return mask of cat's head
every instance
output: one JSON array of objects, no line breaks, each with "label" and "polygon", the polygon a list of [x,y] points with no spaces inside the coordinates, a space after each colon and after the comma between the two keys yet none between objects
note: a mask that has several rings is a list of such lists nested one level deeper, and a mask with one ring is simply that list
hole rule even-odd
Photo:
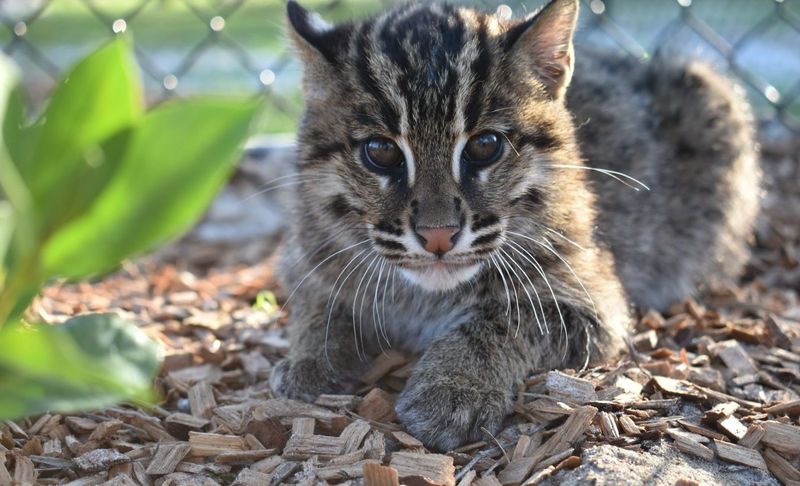
[{"label": "cat's head", "polygon": [[499,251],[513,229],[523,220],[545,219],[559,191],[568,191],[570,187],[555,187],[546,167],[575,159],[574,128],[563,101],[573,70],[572,38],[577,18],[578,0],[554,0],[535,14],[514,21],[463,7],[433,4],[401,6],[372,19],[333,26],[291,0],[288,5],[289,26],[304,68],[303,84],[306,109],[299,133],[300,171],[308,175],[301,191],[307,209],[322,212],[355,241],[361,237],[389,262],[398,266],[408,279],[427,289],[446,290],[472,278]]}]

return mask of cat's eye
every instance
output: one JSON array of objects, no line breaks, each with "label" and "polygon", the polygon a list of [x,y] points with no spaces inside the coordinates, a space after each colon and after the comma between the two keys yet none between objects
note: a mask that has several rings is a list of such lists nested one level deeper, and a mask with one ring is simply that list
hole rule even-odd
[{"label": "cat's eye", "polygon": [[486,166],[495,162],[499,159],[503,152],[503,145],[501,135],[491,131],[487,131],[472,136],[467,142],[463,151],[463,158],[472,164],[478,166]]},{"label": "cat's eye", "polygon": [[397,144],[392,140],[386,137],[373,137],[364,143],[364,155],[368,163],[375,169],[382,171],[392,171],[402,167],[404,160],[403,152]]}]

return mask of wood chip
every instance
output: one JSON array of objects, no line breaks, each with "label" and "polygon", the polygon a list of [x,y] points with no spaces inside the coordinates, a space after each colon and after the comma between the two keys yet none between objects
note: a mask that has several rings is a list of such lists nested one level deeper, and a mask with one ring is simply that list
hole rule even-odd
[{"label": "wood chip", "polygon": [[502,486],[495,475],[491,473],[487,473],[480,478],[475,480],[472,484],[474,486]]},{"label": "wood chip", "polygon": [[526,456],[528,448],[531,442],[531,437],[526,435],[521,435],[518,440],[513,451],[511,459],[512,461],[521,459]]},{"label": "wood chip", "polygon": [[167,426],[168,430],[173,426],[180,428],[185,428],[188,434],[188,429],[197,430],[201,429],[211,422],[206,418],[196,416],[184,413],[172,413],[163,420]]},{"label": "wood chip", "polygon": [[646,352],[654,350],[658,344],[658,333],[652,329],[650,330],[636,334],[631,338],[631,342],[635,349],[640,352]]},{"label": "wood chip", "polygon": [[64,453],[63,452],[62,444],[61,440],[57,439],[51,439],[53,440],[46,441],[43,445],[43,455],[47,456],[56,457],[63,457]]},{"label": "wood chip", "polygon": [[243,438],[238,436],[212,433],[189,432],[189,443],[191,446],[191,455],[198,457],[203,457],[214,456],[226,452],[241,451],[245,450],[245,442]]},{"label": "wood chip", "polygon": [[95,421],[87,418],[74,416],[70,416],[63,419],[68,428],[77,434],[84,434],[91,433],[99,424]]},{"label": "wood chip", "polygon": [[246,432],[253,435],[263,445],[268,448],[275,448],[282,449],[285,445],[288,439],[288,435],[278,419],[270,418],[261,420],[253,419],[248,421],[245,427]]},{"label": "wood chip", "polygon": [[740,407],[738,403],[734,402],[726,402],[715,405],[711,410],[705,412],[703,420],[708,423],[715,423],[733,415]]},{"label": "wood chip", "polygon": [[254,471],[249,468],[245,468],[237,474],[235,481],[231,484],[234,486],[262,486],[272,484],[272,475]]},{"label": "wood chip", "polygon": [[498,476],[498,480],[504,485],[519,485],[528,477],[538,461],[538,459],[531,457],[523,457],[521,458],[513,459],[510,463],[505,466]]},{"label": "wood chip", "polygon": [[396,431],[391,434],[398,442],[402,447],[409,448],[420,448],[424,447],[422,442],[405,432],[401,431]]},{"label": "wood chip", "polygon": [[697,441],[685,436],[677,436],[673,436],[675,447],[683,452],[696,456],[708,461],[712,461],[714,457],[714,452],[709,448]]},{"label": "wood chip", "polygon": [[[318,478],[324,481],[340,481],[350,479],[354,479],[363,477],[365,472],[366,465],[380,465],[380,461],[372,459],[367,459],[352,464],[328,466],[316,469],[315,473]],[[365,480],[365,484],[371,484]]]},{"label": "wood chip", "polygon": [[419,476],[426,478],[436,484],[440,484],[448,486],[455,486],[455,469],[452,457],[438,454],[420,454],[408,452],[394,452],[391,457],[390,466],[396,469],[401,480],[408,477]]},{"label": "wood chip", "polygon": [[766,448],[764,451],[763,456],[769,470],[773,474],[781,481],[785,484],[789,484],[792,481],[800,482],[800,471],[792,463],[770,448]]},{"label": "wood chip", "polygon": [[549,395],[559,400],[565,400],[577,404],[584,404],[591,401],[597,400],[594,384],[590,381],[563,373],[559,371],[552,371],[547,374],[545,385]]},{"label": "wood chip", "polygon": [[146,474],[151,475],[165,475],[174,472],[177,466],[189,452],[192,448],[191,444],[184,442],[176,443],[164,443],[158,445],[151,461],[146,470]]},{"label": "wood chip", "polygon": [[296,462],[283,462],[276,467],[273,471],[271,475],[271,484],[284,484],[285,479],[294,474],[296,470],[300,467],[300,463]]},{"label": "wood chip", "polygon": [[624,414],[619,416],[619,423],[622,429],[625,434],[635,436],[640,434],[641,430],[629,416]]},{"label": "wood chip", "polygon": [[346,445],[345,440],[339,437],[334,437],[318,435],[296,435],[291,436],[286,445],[283,452],[283,457],[290,460],[305,460],[315,455],[320,457],[329,459],[342,454]]},{"label": "wood chip", "polygon": [[0,485],[5,486],[11,486],[13,481],[10,471],[7,468],[5,462],[6,462],[4,453],[0,453]]},{"label": "wood chip", "polygon": [[522,484],[522,486],[532,486],[540,483],[556,471],[554,466],[549,467],[535,473]]},{"label": "wood chip", "polygon": [[386,454],[386,443],[384,434],[378,431],[372,431],[367,437],[364,442],[364,449],[367,451],[365,457],[382,460]]},{"label": "wood chip", "polygon": [[390,349],[381,354],[377,357],[368,371],[361,377],[361,381],[368,385],[374,385],[392,370],[401,366],[408,362],[406,356],[399,352]]},{"label": "wood chip", "polygon": [[786,350],[792,350],[792,342],[780,326],[777,318],[770,313],[765,319],[766,329],[774,345]]},{"label": "wood chip", "polygon": [[740,420],[733,416],[730,416],[717,422],[717,428],[720,430],[730,438],[737,441],[741,440],[747,432],[747,428]]},{"label": "wood chip", "polygon": [[478,473],[473,469],[472,469],[462,476],[457,485],[458,486],[468,486],[472,485]]},{"label": "wood chip", "polygon": [[108,477],[108,473],[106,471],[89,476],[85,476],[74,480],[67,483],[65,486],[88,486],[105,485],[107,481]]},{"label": "wood chip", "polygon": [[764,412],[774,415],[781,415],[800,416],[800,400],[793,400],[769,406],[764,408]]},{"label": "wood chip", "polygon": [[677,437],[682,437],[691,439],[702,444],[706,444],[710,443],[711,439],[702,435],[691,432],[678,428],[668,428],[666,431],[667,434],[674,439]]},{"label": "wood chip", "polygon": [[362,420],[356,420],[346,427],[340,436],[344,443],[343,453],[351,453],[358,449],[371,429],[370,424]]},{"label": "wood chip", "polygon": [[392,467],[384,466],[378,463],[374,463],[370,462],[363,465],[363,474],[365,486],[400,486],[400,484],[397,470]]},{"label": "wood chip", "polygon": [[337,434],[343,430],[349,422],[348,418],[341,414],[333,412],[324,408],[303,402],[287,399],[271,399],[259,403],[252,410],[252,418],[258,420],[264,420],[270,418],[276,418],[289,417],[293,418],[301,416],[311,417],[317,420],[319,426],[325,426],[331,431],[338,430]]},{"label": "wood chip", "polygon": [[15,485],[31,485],[35,484],[37,476],[33,463],[30,458],[22,455],[14,454],[15,466],[13,480]]},{"label": "wood chip", "polygon": [[653,383],[664,392],[669,394],[682,396],[684,397],[703,400],[707,398],[704,394],[698,392],[691,384],[684,381],[662,376],[653,376]]},{"label": "wood chip", "polygon": [[327,464],[328,466],[343,465],[350,465],[363,460],[366,458],[366,450],[362,448],[355,451],[338,456],[331,459]]},{"label": "wood chip", "polygon": [[755,450],[726,442],[714,440],[718,456],[722,459],[727,461],[761,469],[767,470],[767,465],[759,452]]},{"label": "wood chip", "polygon": [[778,451],[784,452],[795,455],[800,453],[800,427],[792,425],[769,421],[762,424],[765,430],[765,433],[761,441],[764,444]]},{"label": "wood chip", "polygon": [[574,451],[574,448],[570,446],[565,449],[546,458],[540,462],[535,466],[535,469],[540,469],[545,468],[559,464],[559,463],[572,455]]},{"label": "wood chip", "polygon": [[743,437],[738,441],[738,445],[749,448],[753,449],[757,447],[766,432],[765,428],[758,424],[752,424],[747,430]]},{"label": "wood chip", "polygon": [[122,421],[114,419],[114,420],[105,421],[99,424],[91,433],[88,439],[90,441],[102,442],[110,438],[114,434],[121,429],[125,425]]},{"label": "wood chip", "polygon": [[511,461],[498,475],[499,481],[504,485],[513,485],[520,484],[527,478],[538,463],[548,457],[566,450],[574,446],[583,435],[598,412],[597,408],[590,406],[583,406],[575,409],[566,420],[543,445],[536,449],[532,456]]},{"label": "wood chip", "polygon": [[81,470],[86,473],[92,473],[108,469],[115,465],[130,462],[131,459],[127,456],[114,449],[94,449],[74,459],[75,465]]},{"label": "wood chip", "polygon": [[394,421],[396,417],[394,409],[394,403],[392,397],[386,392],[378,388],[374,388],[365,396],[358,408],[358,415],[377,422],[390,422]]},{"label": "wood chip", "polygon": [[718,401],[725,402],[731,401],[735,402],[741,406],[753,410],[757,410],[762,407],[759,403],[747,400],[741,399],[737,397],[708,388],[696,385],[695,385],[697,389],[707,395],[708,397]]},{"label": "wood chip", "polygon": [[43,446],[39,437],[40,436],[33,436],[21,449],[21,453],[26,456],[37,455],[42,455],[43,451]]},{"label": "wood chip", "polygon": [[634,409],[650,409],[654,410],[669,409],[676,406],[680,400],[677,398],[673,398],[671,399],[667,399],[647,400],[626,404],[626,407]]},{"label": "wood chip", "polygon": [[736,376],[753,374],[757,374],[758,370],[750,357],[738,341],[732,340],[729,340],[716,343],[709,348],[709,352],[718,357],[725,363],[726,367],[732,371]]},{"label": "wood chip", "polygon": [[292,422],[292,434],[309,435],[313,435],[315,427],[315,419],[308,417],[297,417]]},{"label": "wood chip", "polygon": [[600,428],[604,436],[608,438],[617,438],[620,436],[619,431],[617,426],[617,422],[613,414],[606,412],[600,412]]},{"label": "wood chip", "polygon": [[258,450],[251,450],[221,453],[214,458],[214,462],[221,464],[231,464],[238,465],[251,464],[257,461],[262,460],[268,457],[275,455],[277,451],[276,449],[260,449]]},{"label": "wood chip", "polygon": [[680,419],[676,422],[690,432],[704,436],[712,439],[723,440],[727,437],[722,434],[685,420]]},{"label": "wood chip", "polygon": [[191,413],[195,417],[209,418],[212,412],[217,406],[212,387],[207,381],[201,381],[192,386],[188,391],[188,397]]},{"label": "wood chip", "polygon": [[328,395],[325,394],[318,396],[314,403],[319,406],[336,409],[355,410],[362,399],[362,398],[356,395]]}]

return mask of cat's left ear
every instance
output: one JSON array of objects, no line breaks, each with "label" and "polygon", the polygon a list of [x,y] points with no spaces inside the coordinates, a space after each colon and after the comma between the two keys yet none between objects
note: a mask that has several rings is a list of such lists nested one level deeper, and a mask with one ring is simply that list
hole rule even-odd
[{"label": "cat's left ear", "polygon": [[308,11],[293,0],[288,0],[287,5],[287,18],[291,34],[305,64],[314,64],[318,61],[322,61],[335,65],[348,46],[352,26],[348,24],[336,25],[328,23],[317,13]]},{"label": "cat's left ear", "polygon": [[573,38],[578,16],[578,0],[552,0],[542,9],[509,28],[505,35],[504,44],[513,62],[522,63],[530,68],[535,76],[541,81],[552,98],[557,99],[563,98],[571,79],[574,66]]}]

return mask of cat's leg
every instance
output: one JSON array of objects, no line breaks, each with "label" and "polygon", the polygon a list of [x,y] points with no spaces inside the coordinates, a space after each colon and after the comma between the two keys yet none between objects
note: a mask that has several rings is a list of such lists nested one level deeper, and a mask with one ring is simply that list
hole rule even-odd
[{"label": "cat's leg", "polygon": [[565,330],[554,318],[557,314],[552,305],[545,304],[545,309],[551,321],[549,333],[540,333],[535,324],[533,315],[523,313],[519,333],[516,328],[516,319],[508,320],[506,302],[481,303],[473,319],[435,341],[425,352],[400,396],[396,408],[400,419],[410,432],[431,448],[447,451],[471,441],[482,440],[499,431],[504,419],[511,411],[516,387],[534,368],[566,365],[580,367],[586,362],[587,353],[609,350],[602,330],[585,309],[561,308],[567,324]]},{"label": "cat's leg", "polygon": [[321,394],[330,393],[342,394],[352,390],[367,361],[358,343],[356,335],[351,326],[352,316],[347,305],[339,305],[330,312],[326,307],[315,302],[307,302],[299,299],[293,303],[293,311],[290,318],[290,351],[287,358],[278,363],[271,373],[270,382],[274,393],[279,396],[311,401]]}]

